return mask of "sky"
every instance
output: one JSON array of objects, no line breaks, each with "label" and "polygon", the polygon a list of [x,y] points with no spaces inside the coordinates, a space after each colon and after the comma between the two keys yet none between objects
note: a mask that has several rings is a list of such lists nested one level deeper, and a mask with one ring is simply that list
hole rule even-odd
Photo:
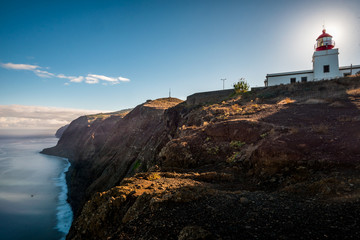
[{"label": "sky", "polygon": [[58,112],[68,108],[71,113],[77,110],[79,116],[86,113],[114,111],[133,107],[150,99],[168,97],[171,88],[171,96],[185,100],[187,96],[197,92],[220,90],[223,86],[221,79],[226,78],[225,88],[231,88],[233,84],[243,77],[252,87],[263,86],[266,74],[311,69],[315,40],[321,33],[324,26],[333,37],[340,52],[339,59],[340,67],[360,63],[360,0],[305,0],[299,1],[277,0],[270,1],[252,0],[144,0],[70,1],[0,0],[0,129],[42,128],[33,121],[40,121],[33,112],[44,112],[48,120],[59,120],[59,126],[69,120],[57,118]]}]

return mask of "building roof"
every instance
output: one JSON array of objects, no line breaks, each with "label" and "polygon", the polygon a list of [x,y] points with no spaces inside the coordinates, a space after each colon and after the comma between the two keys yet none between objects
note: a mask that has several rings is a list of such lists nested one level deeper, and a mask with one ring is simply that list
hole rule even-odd
[{"label": "building roof", "polygon": [[275,77],[280,76],[293,75],[304,74],[313,73],[313,70],[302,70],[304,71],[299,71],[287,72],[279,73],[267,74],[266,77]]},{"label": "building roof", "polygon": [[[266,77],[274,77],[283,76],[292,75],[307,74],[315,72],[312,70],[304,70],[302,71],[287,72],[279,73],[267,74]],[[345,66],[339,67],[339,70],[345,70],[356,69],[360,68],[360,65],[354,65],[350,66]]]},{"label": "building roof", "polygon": [[360,68],[360,65],[352,65],[350,66],[345,66],[339,67],[339,70],[345,70],[352,69],[356,69]]}]

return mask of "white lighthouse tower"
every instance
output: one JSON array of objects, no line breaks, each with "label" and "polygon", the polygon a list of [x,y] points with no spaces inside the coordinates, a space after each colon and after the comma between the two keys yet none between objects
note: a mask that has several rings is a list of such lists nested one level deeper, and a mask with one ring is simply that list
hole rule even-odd
[{"label": "white lighthouse tower", "polygon": [[317,42],[315,51],[313,55],[313,62],[314,80],[329,79],[337,78],[342,76],[339,70],[339,66],[338,55],[339,53],[337,48],[334,48],[335,44],[330,34],[326,33],[326,30],[324,29],[321,34],[316,40]]},{"label": "white lighthouse tower", "polygon": [[283,84],[294,84],[300,82],[327,80],[336,78],[345,77],[356,73],[360,73],[360,65],[355,65],[339,67],[339,62],[338,57],[339,53],[337,47],[335,50],[335,43],[332,39],[332,36],[326,32],[325,28],[321,34],[316,40],[315,51],[312,58],[313,66],[313,70],[298,71],[278,73],[267,74],[264,82],[266,87],[269,86],[273,86]]}]

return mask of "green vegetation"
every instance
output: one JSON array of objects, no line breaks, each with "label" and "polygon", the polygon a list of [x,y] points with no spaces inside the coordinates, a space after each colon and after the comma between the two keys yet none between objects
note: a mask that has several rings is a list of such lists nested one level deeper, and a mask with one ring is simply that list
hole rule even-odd
[{"label": "green vegetation", "polygon": [[228,162],[226,163],[234,163],[239,161],[241,157],[241,152],[234,152],[232,156],[231,154],[230,158],[229,156],[226,161]]},{"label": "green vegetation", "polygon": [[240,93],[244,93],[248,91],[250,87],[250,85],[246,82],[244,78],[240,78],[238,82],[233,84],[236,93],[238,94]]},{"label": "green vegetation", "polygon": [[264,138],[269,135],[269,132],[267,132],[262,134],[259,136],[262,138]]},{"label": "green vegetation", "polygon": [[220,150],[219,146],[215,146],[217,147],[214,147],[207,149],[207,153],[213,155],[217,155],[218,154]]},{"label": "green vegetation", "polygon": [[230,144],[231,147],[235,149],[239,149],[246,144],[246,142],[236,141],[231,141]]},{"label": "green vegetation", "polygon": [[139,168],[141,164],[139,159],[137,159],[133,167],[133,171],[135,171]]}]

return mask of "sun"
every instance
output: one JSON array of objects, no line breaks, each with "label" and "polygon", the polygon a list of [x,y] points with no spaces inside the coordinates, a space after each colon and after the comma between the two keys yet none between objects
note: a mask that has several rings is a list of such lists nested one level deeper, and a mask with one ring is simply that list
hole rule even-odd
[{"label": "sun", "polygon": [[344,43],[346,40],[346,30],[344,27],[344,25],[338,22],[330,22],[330,23],[324,26],[324,27],[326,30],[326,32],[333,36],[333,40],[335,41],[335,46],[336,48],[340,48]]}]

